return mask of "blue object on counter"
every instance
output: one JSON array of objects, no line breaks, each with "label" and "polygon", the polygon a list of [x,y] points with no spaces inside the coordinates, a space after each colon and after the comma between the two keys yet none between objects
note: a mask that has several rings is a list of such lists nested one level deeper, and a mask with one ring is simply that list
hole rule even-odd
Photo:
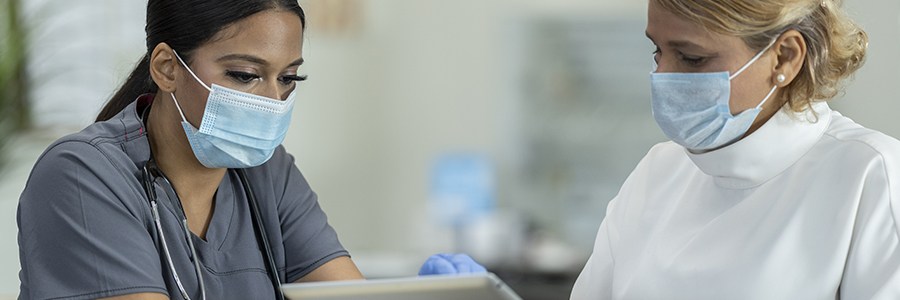
[{"label": "blue object on counter", "polygon": [[492,213],[495,209],[495,180],[494,170],[489,159],[482,155],[474,154],[450,154],[439,157],[434,166],[432,172],[431,194],[433,211],[437,219],[448,225],[455,227],[462,226],[482,216]]}]

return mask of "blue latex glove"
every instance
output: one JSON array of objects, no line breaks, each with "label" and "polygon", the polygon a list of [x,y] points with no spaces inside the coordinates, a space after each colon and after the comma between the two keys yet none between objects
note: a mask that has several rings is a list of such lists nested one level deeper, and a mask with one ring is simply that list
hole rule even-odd
[{"label": "blue latex glove", "polygon": [[487,270],[482,266],[476,262],[467,254],[446,254],[437,254],[432,256],[424,262],[419,271],[419,276],[426,275],[468,274],[480,274],[487,273]]}]

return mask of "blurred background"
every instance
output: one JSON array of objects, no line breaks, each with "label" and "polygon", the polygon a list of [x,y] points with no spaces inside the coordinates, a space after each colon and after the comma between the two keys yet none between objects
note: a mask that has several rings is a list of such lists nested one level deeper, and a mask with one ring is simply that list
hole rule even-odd
[{"label": "blurred background", "polygon": [[[526,299],[567,299],[575,278],[589,255],[606,206],[634,166],[653,144],[666,140],[649,113],[649,87],[652,45],[644,36],[647,0],[300,0],[308,15],[302,72],[310,78],[300,85],[290,132],[284,144],[319,197],[319,201],[361,271],[369,278],[412,276],[431,253],[467,252],[506,281]],[[51,141],[89,125],[143,54],[145,0],[0,0],[0,287],[0,294],[17,294],[19,269],[15,215],[17,201],[34,161]],[[847,0],[845,6],[870,35],[868,62],[845,93],[830,105],[863,125],[899,137],[900,127],[894,113],[900,110],[900,2],[893,0]]]}]

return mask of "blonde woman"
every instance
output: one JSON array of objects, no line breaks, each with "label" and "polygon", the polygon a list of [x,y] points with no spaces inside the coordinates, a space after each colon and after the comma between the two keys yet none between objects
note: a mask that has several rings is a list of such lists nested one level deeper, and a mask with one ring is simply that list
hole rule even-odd
[{"label": "blonde woman", "polygon": [[647,35],[657,47],[653,57],[658,67],[650,74],[653,116],[671,141],[654,146],[625,182],[618,196],[610,203],[596,239],[593,253],[575,284],[571,299],[900,299],[900,241],[897,222],[900,217],[900,141],[864,127],[830,109],[826,102],[842,90],[842,83],[863,65],[868,36],[840,10],[840,2],[825,0],[649,0]]}]

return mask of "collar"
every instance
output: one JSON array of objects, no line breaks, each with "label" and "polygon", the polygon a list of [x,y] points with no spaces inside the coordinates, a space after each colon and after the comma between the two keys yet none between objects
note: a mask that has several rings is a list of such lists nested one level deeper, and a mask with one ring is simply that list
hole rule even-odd
[{"label": "collar", "polygon": [[136,166],[140,167],[150,159],[150,151],[149,144],[146,137],[147,133],[142,121],[142,115],[153,100],[154,94],[144,94],[137,98],[113,117],[106,121],[95,123],[98,126],[122,138],[119,142],[122,150],[129,156]]},{"label": "collar", "polygon": [[774,177],[788,168],[801,158],[819,139],[824,133],[831,119],[831,110],[825,102],[819,102],[811,105],[811,108],[801,113],[795,113],[786,107],[781,109],[760,128],[748,136],[726,147],[705,153],[695,154],[685,150],[688,156],[701,171],[712,177],[717,185],[732,189],[745,189],[758,186]]}]

